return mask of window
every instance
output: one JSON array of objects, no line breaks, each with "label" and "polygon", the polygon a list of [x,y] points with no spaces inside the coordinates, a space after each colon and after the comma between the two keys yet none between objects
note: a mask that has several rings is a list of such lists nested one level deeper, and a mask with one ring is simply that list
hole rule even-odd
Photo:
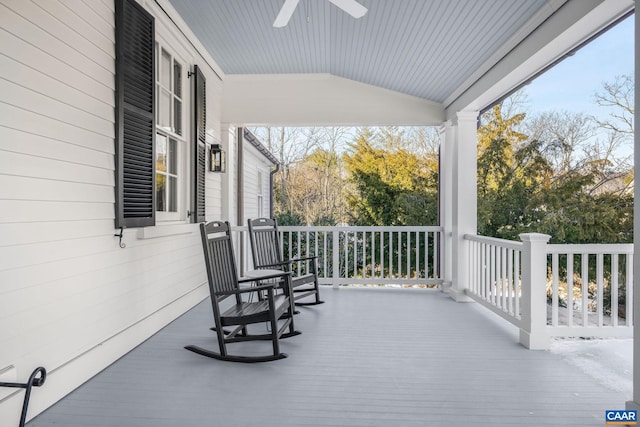
[{"label": "window", "polygon": [[178,210],[178,149],[178,141],[159,132],[156,137],[156,211],[165,212],[177,212]]},{"label": "window", "polygon": [[156,44],[156,49],[160,51],[159,60],[156,84],[157,84],[157,91],[158,107],[156,111],[156,118],[159,128],[179,135],[183,135],[182,128],[182,87],[183,83],[182,78],[182,66],[168,51]]},{"label": "window", "polygon": [[184,185],[184,173],[183,160],[187,151],[187,145],[184,139],[182,123],[183,105],[183,65],[166,49],[156,42],[156,49],[158,61],[156,65],[156,97],[157,101],[156,112],[155,168],[156,192],[156,209],[159,220],[175,220],[180,219],[180,199]]},{"label": "window", "polygon": [[258,171],[257,178],[257,201],[258,213],[258,217],[263,217],[263,198],[264,200],[263,193],[263,179],[262,171]]}]

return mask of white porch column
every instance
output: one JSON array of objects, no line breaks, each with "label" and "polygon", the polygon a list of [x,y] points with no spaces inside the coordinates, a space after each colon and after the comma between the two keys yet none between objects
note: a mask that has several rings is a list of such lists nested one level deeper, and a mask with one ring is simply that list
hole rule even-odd
[{"label": "white porch column", "polygon": [[441,278],[443,279],[442,292],[449,293],[452,284],[453,254],[452,244],[453,216],[453,180],[455,145],[454,128],[451,121],[446,121],[440,128],[440,151],[439,155],[440,159],[439,170],[439,198],[440,202],[439,211],[439,225],[443,227],[442,249],[441,251],[442,265]]},{"label": "white porch column", "polygon": [[237,204],[236,195],[237,193],[235,176],[237,172],[237,148],[236,127],[224,123],[221,128],[221,136],[222,140],[221,144],[226,153],[226,173],[222,174],[222,204],[221,208],[222,214],[222,220],[227,220],[234,226],[236,222]]},{"label": "white porch column", "polygon": [[519,340],[522,345],[531,350],[545,350],[550,348],[550,338],[547,333],[547,306],[545,289],[547,276],[547,244],[551,236],[537,233],[525,233],[518,235],[524,244],[522,255],[522,283],[521,292],[522,328],[520,329]]},{"label": "white porch column", "polygon": [[[633,266],[634,270],[633,281],[633,316],[634,326],[633,349],[633,393],[632,400],[628,401],[626,405],[627,409],[634,409],[640,412],[640,328],[637,323],[640,318],[640,182],[635,179],[634,186],[634,259]],[[636,7],[635,17],[635,112],[639,111],[640,103],[640,86],[636,83],[640,81],[640,25],[638,13],[638,9]],[[636,125],[635,129],[634,148],[634,172],[637,172],[640,165],[640,131]]]},{"label": "white porch column", "polygon": [[471,298],[467,297],[464,292],[468,288],[469,274],[468,243],[464,239],[464,234],[477,234],[477,125],[478,111],[464,111],[457,113],[457,124],[454,128],[454,142],[452,188],[452,243],[453,259],[451,296],[458,302],[472,302]]}]

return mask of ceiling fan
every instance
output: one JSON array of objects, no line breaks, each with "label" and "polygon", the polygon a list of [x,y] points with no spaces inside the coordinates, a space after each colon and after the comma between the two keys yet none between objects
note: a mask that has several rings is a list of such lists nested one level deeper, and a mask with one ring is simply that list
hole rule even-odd
[{"label": "ceiling fan", "polygon": [[[359,18],[365,15],[368,9],[363,6],[355,0],[327,0],[329,1],[341,9],[355,18]],[[282,7],[273,24],[273,27],[280,28],[287,25],[291,17],[299,2],[299,0],[286,0]]]}]

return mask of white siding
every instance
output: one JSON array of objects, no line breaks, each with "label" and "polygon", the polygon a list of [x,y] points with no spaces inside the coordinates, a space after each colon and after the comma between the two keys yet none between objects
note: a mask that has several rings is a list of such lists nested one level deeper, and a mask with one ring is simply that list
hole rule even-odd
[{"label": "white siding", "polygon": [[[120,248],[114,225],[114,74],[115,70],[114,3],[108,0],[0,0],[0,189],[0,371],[7,366],[16,366],[16,380],[24,382],[35,367],[44,366],[50,374],[44,387],[33,391],[29,414],[33,417],[207,296],[197,225],[180,220],[179,227],[158,224],[154,230],[124,229],[125,248]],[[210,57],[205,61],[153,1],[140,1],[156,17],[156,36],[180,54],[190,69],[195,63],[203,68],[207,81],[207,143],[219,142],[222,83],[208,64],[216,66]],[[0,425],[17,425],[24,392],[0,389]],[[207,217],[222,213],[222,175],[207,173]],[[185,116],[187,133],[191,121]],[[161,2],[170,14],[173,8]]]},{"label": "white siding", "polygon": [[[262,216],[269,217],[269,177],[272,164],[254,147],[250,144],[245,142],[244,149],[244,220],[243,225],[246,225],[247,219],[259,217],[258,197],[259,191],[262,195]],[[260,189],[258,188],[259,182],[259,172],[262,176],[262,184]]]}]

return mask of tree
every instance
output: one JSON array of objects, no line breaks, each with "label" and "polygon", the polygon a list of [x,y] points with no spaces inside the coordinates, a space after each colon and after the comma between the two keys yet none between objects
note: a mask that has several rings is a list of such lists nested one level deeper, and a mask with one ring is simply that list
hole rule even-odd
[{"label": "tree", "polygon": [[631,75],[632,74],[616,76],[613,82],[607,82],[603,83],[603,92],[596,92],[594,97],[597,104],[602,107],[610,108],[609,118],[605,119],[600,119],[594,116],[594,120],[603,128],[618,134],[622,134],[624,139],[632,140],[634,133],[633,119],[634,117],[634,81]]},{"label": "tree", "polygon": [[250,129],[260,140],[264,142],[267,148],[278,160],[280,167],[279,171],[274,175],[274,203],[276,212],[282,212],[291,211],[291,207],[288,198],[289,187],[288,182],[291,166],[304,159],[314,148],[318,146],[317,128],[267,127]]},{"label": "tree", "polygon": [[525,232],[538,232],[550,234],[554,243],[626,242],[631,238],[632,222],[632,197],[628,191],[614,190],[605,183],[613,179],[611,151],[597,151],[593,141],[594,129],[590,118],[584,114],[563,112],[551,112],[540,115],[523,124],[526,117],[523,113],[504,117],[500,104],[482,117],[483,125],[479,131],[478,185],[478,225],[480,234],[508,239],[517,239],[518,234]]},{"label": "tree", "polygon": [[351,208],[354,222],[359,225],[429,225],[437,223],[437,158],[425,158],[398,148],[390,150],[382,148],[373,148],[376,138],[389,141],[391,147],[397,147],[398,141],[403,136],[388,128],[383,132],[377,134],[368,129],[362,129],[352,145],[350,154],[344,155],[345,165],[349,175],[349,179],[353,187],[348,197],[348,202]]},{"label": "tree", "polygon": [[294,165],[290,168],[288,181],[289,191],[289,204],[291,211],[297,213],[305,224],[322,225],[334,225],[345,221],[346,215],[346,206],[342,192],[345,182],[341,159],[337,154],[324,149],[317,149],[303,160]]}]

